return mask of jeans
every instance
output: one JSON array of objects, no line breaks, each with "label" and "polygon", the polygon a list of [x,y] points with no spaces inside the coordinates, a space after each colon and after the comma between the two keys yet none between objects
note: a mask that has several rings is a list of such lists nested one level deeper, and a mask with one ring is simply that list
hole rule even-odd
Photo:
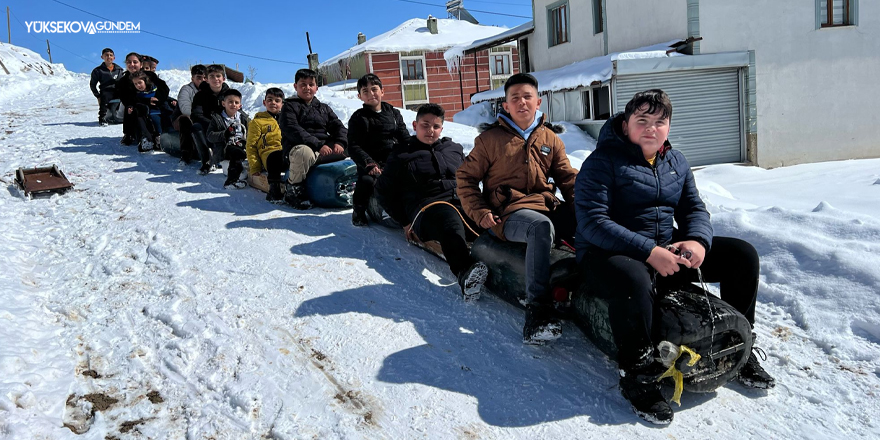
[{"label": "jeans", "polygon": [[527,209],[521,209],[512,213],[504,222],[503,233],[506,241],[526,243],[525,273],[526,279],[526,296],[528,303],[542,303],[547,304],[553,302],[549,290],[550,266],[549,256],[555,237],[555,228],[551,220],[544,213]]}]

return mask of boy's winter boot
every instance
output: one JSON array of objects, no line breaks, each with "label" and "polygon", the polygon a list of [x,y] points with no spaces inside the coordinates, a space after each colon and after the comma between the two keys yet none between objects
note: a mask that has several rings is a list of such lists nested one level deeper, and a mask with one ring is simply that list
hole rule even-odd
[{"label": "boy's winter boot", "polygon": [[207,163],[203,163],[198,172],[199,175],[206,175],[210,173],[211,169],[211,165]]},{"label": "boy's winter boot", "polygon": [[645,421],[659,425],[668,425],[673,419],[673,410],[660,391],[660,384],[657,379],[666,368],[658,362],[653,361],[647,366],[620,371],[621,376],[619,386],[622,394],[630,403],[634,412]]},{"label": "boy's winter boot", "polygon": [[120,142],[123,145],[130,146],[134,144],[134,137],[126,134],[126,136],[125,134]]},{"label": "boy's winter boot", "polygon": [[246,181],[240,179],[240,176],[243,170],[243,166],[240,160],[230,160],[228,167],[227,174],[227,178],[224,184],[224,188],[228,189],[232,188],[241,189],[245,188],[247,185]]},{"label": "boy's winter boot", "polygon": [[143,137],[140,141],[138,145],[138,151],[141,152],[145,152],[153,150],[154,146],[153,142],[148,138],[147,137]]},{"label": "boy's winter boot", "polygon": [[560,321],[555,316],[553,306],[536,303],[532,303],[527,306],[525,324],[523,330],[523,343],[533,345],[542,345],[550,341],[558,339],[562,333],[562,329]]},{"label": "boy's winter boot", "polygon": [[469,268],[461,272],[458,276],[459,285],[460,285],[464,301],[470,303],[478,300],[481,294],[482,287],[485,283],[487,279],[489,271],[487,266],[482,262],[476,262]]},{"label": "boy's winter boot", "polygon": [[307,196],[304,183],[292,184],[286,182],[286,189],[284,197],[284,201],[298,210],[306,210],[311,208],[312,206]]},{"label": "boy's winter boot", "polygon": [[761,355],[762,360],[766,360],[766,355],[762,349],[753,346],[752,350],[747,361],[738,374],[737,379],[742,385],[749,388],[762,389],[771,389],[775,387],[775,379],[766,372],[760,364],[755,353]]},{"label": "boy's winter boot", "polygon": [[274,204],[284,203],[283,195],[281,189],[281,182],[269,182],[269,189],[267,193],[266,200]]},{"label": "boy's winter boot", "polygon": [[353,208],[352,219],[352,224],[355,226],[368,226],[368,218],[366,213],[366,209],[363,207],[356,206]]}]

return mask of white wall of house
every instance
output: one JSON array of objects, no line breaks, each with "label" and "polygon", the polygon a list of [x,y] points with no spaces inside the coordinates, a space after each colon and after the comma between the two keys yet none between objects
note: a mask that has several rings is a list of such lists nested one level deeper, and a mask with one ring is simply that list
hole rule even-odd
[{"label": "white wall of house", "polygon": [[604,42],[602,34],[593,35],[593,28],[592,7],[591,0],[568,0],[570,32],[570,41],[549,48],[548,6],[559,3],[555,0],[533,0],[535,29],[528,39],[531,65],[532,70],[546,70],[559,67],[590,58],[604,55]]},{"label": "white wall of house", "polygon": [[755,50],[757,93],[757,166],[774,167],[800,163],[857,158],[880,157],[880,138],[877,134],[880,123],[877,76],[880,71],[880,1],[859,0],[858,26],[816,29],[816,6],[814,1],[794,0],[742,0],[734,2],[727,0],[700,0],[701,53]]},{"label": "white wall of house", "polygon": [[[606,0],[606,12],[609,53],[620,52],[676,39],[687,39],[687,0]],[[584,3],[590,5],[592,0],[582,0],[577,3]]]}]

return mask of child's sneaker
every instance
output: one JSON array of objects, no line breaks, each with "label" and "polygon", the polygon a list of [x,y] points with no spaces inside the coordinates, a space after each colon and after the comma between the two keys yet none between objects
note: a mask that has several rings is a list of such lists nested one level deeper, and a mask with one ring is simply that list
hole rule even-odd
[{"label": "child's sneaker", "polygon": [[242,189],[246,187],[247,185],[246,181],[242,180],[227,180],[224,184],[224,189]]},{"label": "child's sneaker", "polygon": [[558,339],[562,333],[562,329],[560,321],[554,315],[554,310],[552,306],[539,304],[529,304],[527,307],[525,323],[523,330],[523,343],[531,345],[542,345],[550,341]]},{"label": "child's sneaker", "polygon": [[298,210],[306,210],[312,207],[305,190],[305,186],[303,183],[295,184],[286,183],[286,190],[284,196],[284,201]]},{"label": "child's sneaker", "polygon": [[210,167],[210,173],[213,174],[221,173],[223,172],[222,167],[220,164],[212,164]]},{"label": "child's sneaker", "polygon": [[653,378],[643,378],[639,371],[632,370],[621,373],[619,385],[622,395],[631,405],[634,413],[647,422],[659,425],[667,425],[671,423],[674,417],[673,410],[661,393],[660,384]]},{"label": "child's sneaker", "polygon": [[274,204],[279,204],[284,203],[284,198],[281,189],[281,182],[273,182],[269,184],[269,190],[266,196],[266,200]]},{"label": "child's sneaker", "polygon": [[364,208],[354,207],[352,215],[352,225],[357,226],[363,227],[364,226],[368,226],[368,218]]},{"label": "child's sneaker", "polygon": [[480,298],[482,288],[487,279],[489,271],[487,266],[482,262],[476,262],[468,269],[460,273],[458,279],[461,289],[464,301],[467,303],[472,303]]},{"label": "child's sneaker", "polygon": [[208,164],[203,164],[198,171],[199,176],[200,175],[207,175],[209,174],[211,170],[211,166]]},{"label": "child's sneaker", "polygon": [[141,152],[145,152],[153,150],[154,146],[153,142],[152,142],[146,137],[143,137],[138,145],[138,151]]}]

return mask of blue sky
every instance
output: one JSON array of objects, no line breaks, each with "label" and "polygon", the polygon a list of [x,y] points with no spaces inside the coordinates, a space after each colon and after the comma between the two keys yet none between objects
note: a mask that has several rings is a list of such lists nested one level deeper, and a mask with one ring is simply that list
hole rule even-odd
[{"label": "blue sky", "polygon": [[[114,21],[140,22],[141,33],[135,34],[29,33],[24,23],[35,21],[103,21],[96,17],[51,0],[7,0],[1,12],[11,9],[12,43],[33,50],[46,58],[46,38],[51,42],[53,62],[62,63],[73,72],[89,72],[100,63],[100,52],[103,47],[111,47],[117,55],[117,64],[122,65],[121,58],[130,51],[152,55],[160,60],[159,69],[184,68],[193,63],[225,63],[247,73],[248,65],[256,68],[256,82],[290,82],[297,68],[305,67],[308,50],[305,33],[309,32],[313,51],[318,53],[321,60],[327,59],[356,44],[357,33],[362,32],[369,38],[383,33],[412,18],[426,18],[430,14],[440,18],[446,18],[445,0],[367,0],[272,1],[262,0],[194,2],[174,1],[91,0],[59,0],[75,7]],[[528,21],[531,14],[531,0],[465,0],[464,5],[482,24],[512,27]],[[275,62],[224,53],[147,34],[143,30],[184,41],[260,57],[292,62],[297,64]],[[2,42],[7,42],[6,21],[2,20]],[[517,17],[484,13],[476,10],[523,16]]]}]

